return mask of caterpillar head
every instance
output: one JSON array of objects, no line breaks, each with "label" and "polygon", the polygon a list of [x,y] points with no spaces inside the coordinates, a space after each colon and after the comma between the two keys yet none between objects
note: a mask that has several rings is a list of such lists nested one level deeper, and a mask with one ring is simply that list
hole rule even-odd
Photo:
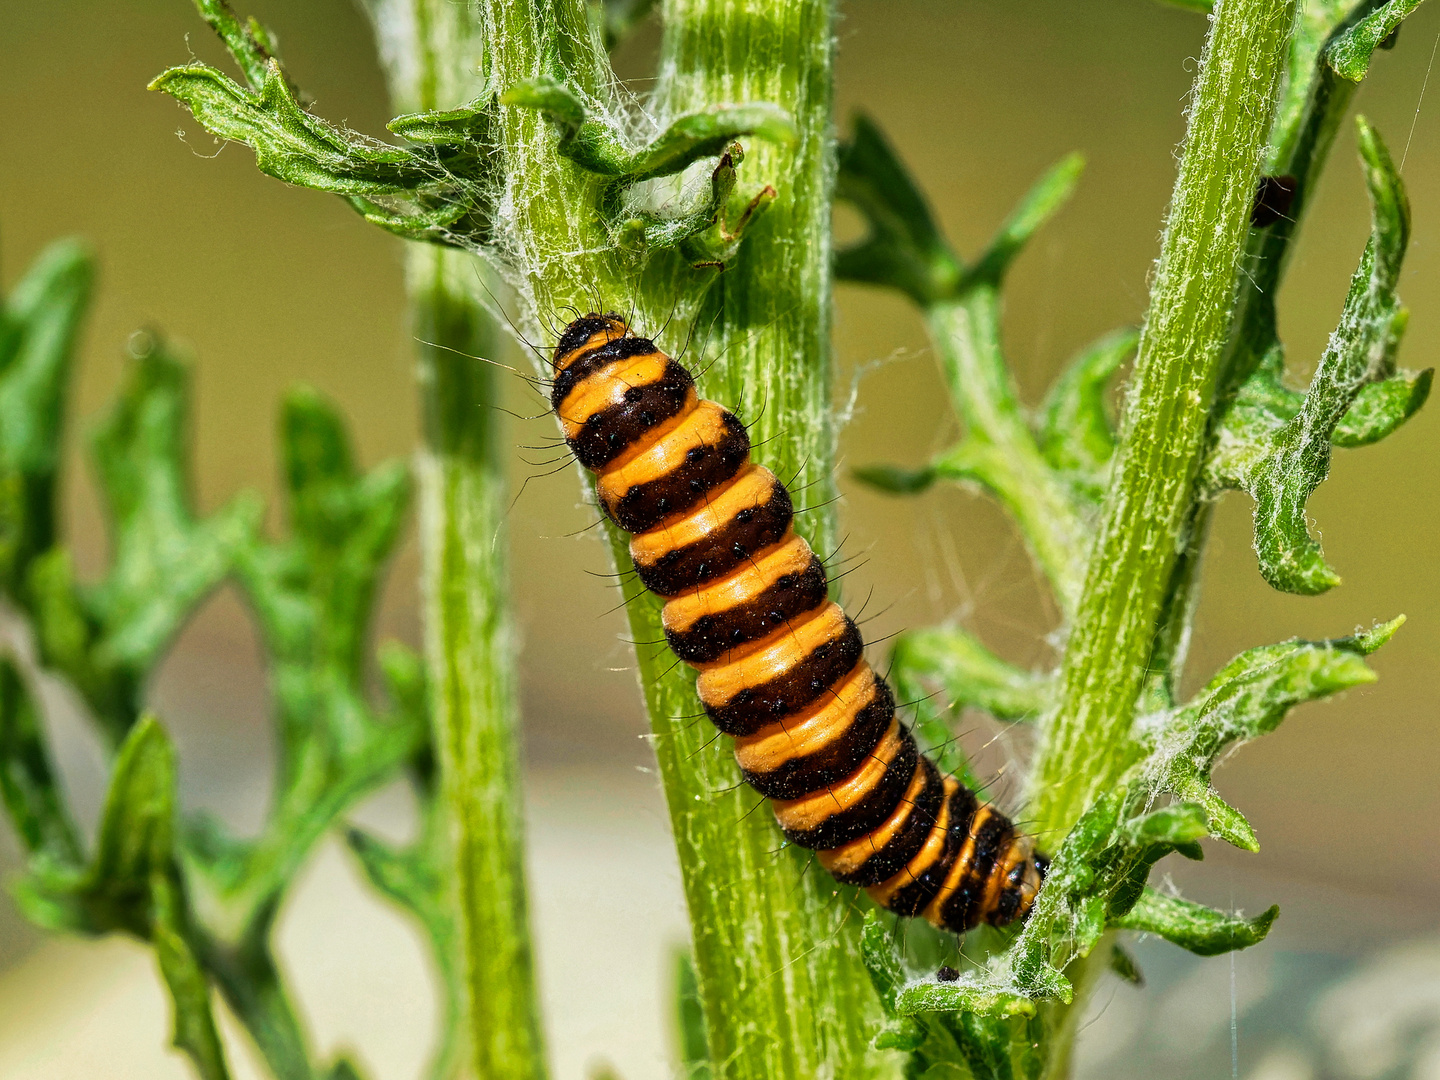
[{"label": "caterpillar head", "polygon": [[997,927],[1027,916],[1042,883],[1050,862],[1047,856],[1035,852],[1031,837],[1021,837],[1011,844],[1004,861],[997,869],[1002,888],[988,921]]},{"label": "caterpillar head", "polygon": [[621,315],[612,312],[604,315],[592,312],[570,323],[565,329],[556,345],[552,359],[553,366],[557,372],[562,370],[582,352],[590,348],[599,347],[628,335],[630,329]]}]

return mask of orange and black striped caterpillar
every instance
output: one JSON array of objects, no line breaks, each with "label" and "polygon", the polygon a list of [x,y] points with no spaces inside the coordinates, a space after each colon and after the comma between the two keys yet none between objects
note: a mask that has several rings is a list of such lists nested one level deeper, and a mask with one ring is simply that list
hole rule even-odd
[{"label": "orange and black striped caterpillar", "polygon": [[721,731],[735,738],[735,754],[747,783],[769,799],[787,840],[818,851],[819,862],[839,881],[864,887],[875,902],[902,916],[923,915],[937,926],[962,933],[984,922],[1000,926],[1027,915],[1048,863],[1010,821],[953,778],[943,777],[897,717],[888,684],[865,662],[859,629],[828,596],[827,571],[806,542],[792,530],[792,497],[771,471],[751,462],[747,428],[734,414],[714,402],[699,399],[691,373],[645,338],[634,336],[621,316],[590,314],[569,324],[554,351],[551,402],[577,460],[596,474],[604,513],[629,534],[634,567],[645,586],[666,600],[662,624],[674,654],[699,671],[697,690],[707,713]]}]

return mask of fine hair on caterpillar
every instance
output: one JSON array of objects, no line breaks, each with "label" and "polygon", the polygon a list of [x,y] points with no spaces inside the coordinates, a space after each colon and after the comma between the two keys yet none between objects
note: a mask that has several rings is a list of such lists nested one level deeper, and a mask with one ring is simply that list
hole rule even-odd
[{"label": "fine hair on caterpillar", "polygon": [[829,597],[829,577],[821,560],[794,530],[792,493],[771,471],[752,461],[748,428],[728,409],[699,397],[691,372],[648,339],[632,334],[624,316],[590,313],[568,324],[554,349],[551,401],[574,457],[594,474],[602,512],[631,536],[630,555],[642,583],[665,601],[662,618],[666,641],[677,658],[698,671],[697,691],[706,713],[720,732],[731,736],[743,779],[770,802],[787,841],[816,851],[816,859],[837,881],[863,887],[876,903],[902,916],[922,916],[939,927],[961,934],[982,923],[1001,926],[1027,915],[1049,862],[1011,821],[936,766],[897,717],[893,692],[863,656],[864,643],[855,622]]}]

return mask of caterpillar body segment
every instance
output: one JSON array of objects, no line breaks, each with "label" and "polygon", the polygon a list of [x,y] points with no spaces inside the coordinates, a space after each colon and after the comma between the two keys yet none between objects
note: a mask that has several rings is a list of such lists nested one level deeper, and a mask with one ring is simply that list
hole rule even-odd
[{"label": "caterpillar body segment", "polygon": [[769,800],[787,840],[818,851],[818,862],[839,881],[864,887],[875,902],[900,915],[923,917],[960,934],[983,922],[1001,926],[1028,914],[1048,863],[1009,820],[952,778],[943,777],[896,716],[891,689],[864,659],[861,632],[829,596],[826,570],[805,541],[792,530],[792,498],[772,472],[750,461],[749,433],[733,413],[698,396],[691,374],[647,339],[632,335],[621,316],[590,314],[569,324],[555,349],[552,403],[578,461],[596,473],[599,498],[607,516],[631,535],[630,552],[642,584],[666,600],[661,621],[675,655],[698,671],[697,690],[710,720],[735,739],[735,754],[745,780]]}]

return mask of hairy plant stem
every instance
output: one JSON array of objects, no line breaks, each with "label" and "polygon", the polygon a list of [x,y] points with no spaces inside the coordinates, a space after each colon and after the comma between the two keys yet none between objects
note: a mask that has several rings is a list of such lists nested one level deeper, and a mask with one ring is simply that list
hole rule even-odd
[{"label": "hairy plant stem", "polygon": [[[804,508],[797,525],[823,554],[833,551],[833,513],[824,509],[831,493],[834,444],[830,419],[830,212],[834,172],[831,128],[832,12],[825,0],[677,0],[664,6],[665,35],[658,100],[660,119],[715,104],[766,100],[790,111],[800,131],[798,145],[785,148],[747,139],[741,181],[745,196],[771,181],[780,195],[751,227],[737,263],[720,277],[664,253],[653,256],[641,276],[614,251],[595,214],[597,181],[554,153],[554,135],[534,111],[505,108],[499,121],[513,262],[525,275],[519,291],[534,305],[531,322],[570,303],[589,311],[600,301],[633,314],[637,329],[656,335],[676,308],[692,315],[696,339],[709,366],[700,379],[706,395],[744,411],[760,459],[790,484]],[[808,855],[784,849],[768,814],[741,788],[728,750],[702,716],[690,673],[660,646],[642,645],[639,666],[689,905],[697,973],[716,1076],[739,1078],[863,1077],[867,1068],[866,1034],[880,1011],[859,959],[853,896],[810,867]],[[562,67],[572,87],[595,95],[601,85],[597,56],[578,47],[591,39],[579,3],[558,3],[534,11],[499,2],[487,5],[498,87]],[[658,603],[631,580],[626,587],[632,633],[637,641],[661,641]],[[617,565],[628,566],[624,536],[609,530]],[[678,353],[681,335],[661,344]]]},{"label": "hairy plant stem", "polygon": [[[708,395],[743,411],[758,458],[789,484],[797,500],[797,527],[823,557],[834,554],[834,434],[832,422],[830,220],[834,178],[832,111],[832,10],[827,0],[670,0],[664,4],[663,107],[671,115],[717,102],[770,101],[790,111],[801,133],[797,146],[783,147],[757,140],[747,143],[743,180],[755,189],[768,180],[780,190],[777,199],[753,225],[739,260],[714,283],[697,320],[714,362],[703,384]],[[857,955],[855,899],[811,865],[810,855],[793,849],[777,852],[779,834],[754,794],[724,795],[738,780],[727,742],[707,748],[709,725],[689,720],[698,711],[688,674],[679,680],[647,681],[691,917],[697,973],[718,1076],[751,1077],[865,1076],[865,1033],[879,1009]],[[636,609],[637,620],[658,628],[655,604]]]},{"label": "hairy plant stem", "polygon": [[1184,153],[1172,200],[1134,376],[1127,395],[1120,446],[1062,669],[1062,701],[1046,727],[1032,782],[1032,811],[1040,835],[1061,837],[1125,763],[1136,699],[1147,672],[1181,540],[1196,496],[1195,485],[1228,331],[1236,276],[1247,237],[1249,215],[1294,20],[1294,0],[1223,0],[1215,12],[1192,99]]},{"label": "hairy plant stem", "polygon": [[425,439],[419,462],[427,662],[441,795],[449,825],[453,863],[446,874],[454,890],[462,955],[462,1002],[471,1076],[538,1077],[546,1075],[527,916],[514,664],[503,525],[506,507],[503,453],[495,437],[496,376],[492,367],[473,357],[495,354],[497,342],[492,326],[473,300],[475,265],[470,255],[419,246],[409,254],[409,283],[415,331],[422,343],[420,378],[425,411]]},{"label": "hairy plant stem", "polygon": [[[1290,56],[1288,79],[1270,136],[1264,164],[1264,175],[1293,177],[1297,185],[1287,214],[1268,228],[1251,230],[1246,244],[1229,337],[1220,367],[1217,398],[1229,398],[1254,371],[1269,344],[1276,340],[1276,298],[1292,248],[1292,242],[1358,85],[1337,75],[1321,56],[1326,45],[1337,34],[1380,5],[1381,0],[1361,2],[1335,30],[1329,30],[1328,12],[1301,14]],[[1173,702],[1182,673],[1193,613],[1197,601],[1201,560],[1215,504],[1205,499],[1192,506],[1191,520],[1182,533],[1181,551],[1150,666],[1158,708]]]},{"label": "hairy plant stem", "polygon": [[[476,299],[482,264],[464,252],[416,244],[407,253],[407,285],[417,350],[424,439],[417,466],[420,490],[420,535],[431,718],[449,862],[440,872],[451,885],[460,946],[461,1076],[541,1079],[547,1075],[527,914],[513,641],[504,536],[506,448],[497,439],[497,369],[478,358],[496,356],[503,343],[492,320]],[[440,0],[368,0],[394,104],[404,112],[452,107],[483,91],[484,24],[469,7]]]}]

